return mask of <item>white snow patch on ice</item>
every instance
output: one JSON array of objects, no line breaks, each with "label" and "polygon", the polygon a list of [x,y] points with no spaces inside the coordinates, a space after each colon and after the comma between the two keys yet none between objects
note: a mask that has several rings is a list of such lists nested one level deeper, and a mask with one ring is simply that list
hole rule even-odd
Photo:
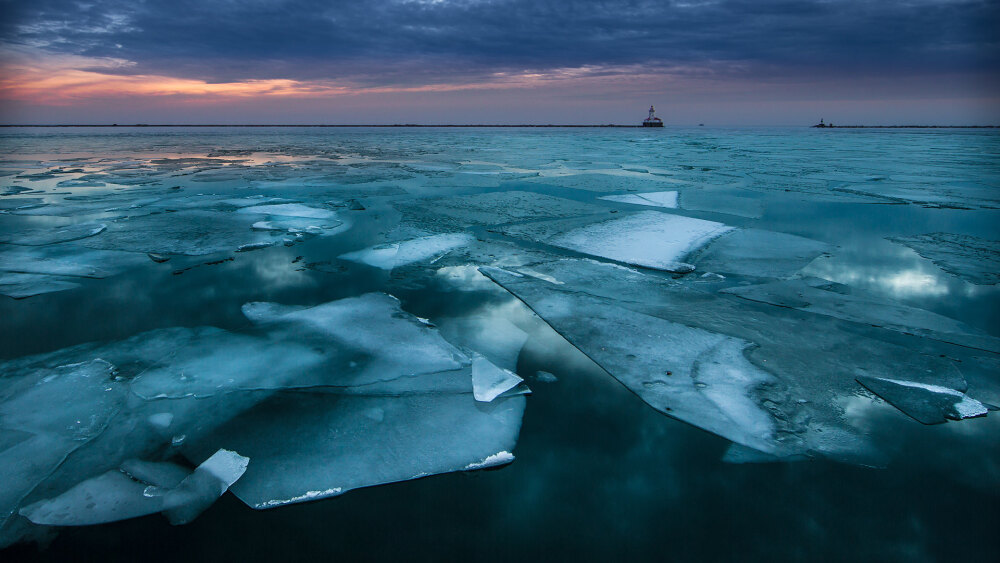
[{"label": "white snow patch on ice", "polygon": [[506,451],[502,451],[491,455],[478,462],[471,463],[464,468],[464,470],[474,470],[497,466],[507,464],[513,462],[516,457],[510,452]]},{"label": "white snow patch on ice", "polygon": [[614,260],[652,268],[676,271],[680,262],[690,253],[733,228],[721,223],[652,211],[648,211],[621,218],[587,225],[556,236],[545,242],[561,247]]},{"label": "white snow patch on ice", "polygon": [[255,508],[267,508],[306,501],[324,498],[341,494],[343,488],[339,487],[322,490],[316,490],[308,491],[301,495],[287,499],[279,499],[271,500],[255,505]]}]

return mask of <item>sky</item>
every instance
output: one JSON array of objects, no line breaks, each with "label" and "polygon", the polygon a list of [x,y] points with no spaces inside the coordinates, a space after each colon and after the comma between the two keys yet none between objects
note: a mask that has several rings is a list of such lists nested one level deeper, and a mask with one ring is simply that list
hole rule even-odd
[{"label": "sky", "polygon": [[75,124],[117,123],[206,124],[572,124],[639,123],[652,103],[667,125],[808,125],[822,119],[839,124],[1000,124],[1000,2],[993,0],[293,0],[0,0],[0,124]]}]

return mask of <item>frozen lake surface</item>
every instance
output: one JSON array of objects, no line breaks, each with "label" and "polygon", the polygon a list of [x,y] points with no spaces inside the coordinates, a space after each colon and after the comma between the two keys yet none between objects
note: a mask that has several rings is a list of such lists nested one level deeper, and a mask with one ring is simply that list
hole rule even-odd
[{"label": "frozen lake surface", "polygon": [[637,129],[123,128],[8,128],[0,132],[0,476],[0,540],[5,560],[237,560],[241,559],[454,560],[894,560],[993,559],[1000,544],[1000,350],[1000,133],[979,130]]}]

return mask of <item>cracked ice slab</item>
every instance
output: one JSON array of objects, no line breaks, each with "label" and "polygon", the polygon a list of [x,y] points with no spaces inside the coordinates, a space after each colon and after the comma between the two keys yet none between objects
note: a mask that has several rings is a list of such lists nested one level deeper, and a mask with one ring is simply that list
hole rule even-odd
[{"label": "cracked ice slab", "polygon": [[[565,259],[531,265],[532,269],[563,282],[557,285],[534,277],[483,267],[482,271],[521,300],[564,337],[612,374],[628,380],[631,364],[646,364],[632,383],[645,386],[640,396],[664,389],[679,375],[695,373],[688,380],[694,391],[681,395],[663,392],[664,407],[675,409],[689,422],[760,451],[784,457],[790,455],[822,456],[850,463],[878,465],[885,461],[872,437],[860,433],[841,405],[845,398],[858,396],[857,375],[892,378],[902,374],[917,382],[964,390],[966,381],[952,362],[877,338],[885,331],[845,323],[839,319],[721,296],[620,266],[588,260]],[[756,432],[766,427],[733,417],[741,413],[767,416],[776,432]],[[703,365],[714,365],[708,373],[728,374],[717,379],[734,387],[699,379]],[[738,399],[735,405],[757,405],[758,410],[740,409],[727,414],[728,401]],[[704,349],[706,360],[680,361]],[[680,343],[674,348],[663,343],[689,337],[692,343]],[[708,397],[702,392],[713,388],[721,394]],[[711,348],[712,339],[718,339],[719,348]],[[761,372],[758,384],[748,383]],[[612,330],[609,323],[619,324],[620,330]],[[741,380],[748,382],[738,394]]]},{"label": "cracked ice slab", "polygon": [[210,435],[186,445],[190,450],[199,451],[217,444],[239,451],[253,459],[246,473],[230,490],[251,507],[262,509],[334,496],[352,489],[412,479],[436,474],[473,469],[506,462],[510,459],[491,460],[490,456],[513,450],[519,431],[525,404],[524,396],[500,398],[491,403],[476,403],[468,387],[463,393],[441,392],[394,396],[291,392],[278,393],[220,427]]},{"label": "cracked ice slab", "polygon": [[673,272],[688,272],[694,267],[683,262],[687,256],[733,228],[720,223],[654,211],[646,211],[623,217],[612,217],[579,226],[576,220],[560,220],[509,226],[498,230],[504,234],[531,240],[599,257],[649,268]]},{"label": "cracked ice slab", "polygon": [[453,233],[428,236],[376,246],[343,254],[339,258],[387,270],[417,262],[428,261],[433,261],[454,249],[464,246],[475,240],[474,236],[463,233]]},{"label": "cracked ice slab", "polygon": [[943,270],[971,283],[981,285],[991,285],[1000,283],[1000,241],[984,239],[972,236],[939,232],[907,237],[893,237],[888,240],[908,246],[921,256],[932,261]]},{"label": "cracked ice slab", "polygon": [[943,386],[889,378],[861,376],[857,378],[858,382],[883,399],[907,415],[924,424],[934,424],[943,423],[948,419],[957,420],[974,417],[985,416],[988,410],[986,406],[962,392]]},{"label": "cracked ice slab", "polygon": [[4,474],[4,483],[0,490],[0,525],[12,514],[21,500],[52,473],[67,456],[103,432],[113,418],[125,404],[125,386],[113,380],[115,366],[100,358],[47,368],[18,371],[16,362],[4,364],[5,385],[0,393],[0,423],[4,437],[15,437],[14,444],[0,451],[0,474]]},{"label": "cracked ice slab", "polygon": [[469,365],[470,359],[440,336],[438,331],[402,310],[398,299],[383,293],[370,293],[357,297],[347,298],[308,308],[287,306],[273,303],[248,303],[243,306],[243,312],[250,320],[280,340],[306,342],[322,350],[327,357],[325,368],[315,373],[301,375],[298,379],[302,387],[306,381],[317,386],[356,386],[403,377],[461,369]]}]

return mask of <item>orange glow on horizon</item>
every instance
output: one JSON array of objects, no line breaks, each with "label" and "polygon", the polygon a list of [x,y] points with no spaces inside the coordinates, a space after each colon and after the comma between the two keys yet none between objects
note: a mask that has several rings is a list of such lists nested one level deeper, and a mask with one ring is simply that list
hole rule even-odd
[{"label": "orange glow on horizon", "polygon": [[559,82],[588,80],[601,82],[613,78],[619,85],[622,79],[633,80],[642,78],[643,73],[630,69],[605,69],[585,67],[550,71],[543,73],[527,71],[494,73],[482,82],[437,83],[409,86],[366,86],[329,80],[303,81],[288,79],[261,79],[214,83],[201,80],[158,75],[108,73],[102,69],[129,68],[131,62],[113,59],[96,59],[73,56],[21,58],[16,62],[5,61],[0,68],[0,100],[25,101],[40,105],[69,106],[84,100],[126,98],[171,98],[174,103],[216,103],[236,99],[263,97],[298,99],[372,94],[525,88],[531,88]]}]

